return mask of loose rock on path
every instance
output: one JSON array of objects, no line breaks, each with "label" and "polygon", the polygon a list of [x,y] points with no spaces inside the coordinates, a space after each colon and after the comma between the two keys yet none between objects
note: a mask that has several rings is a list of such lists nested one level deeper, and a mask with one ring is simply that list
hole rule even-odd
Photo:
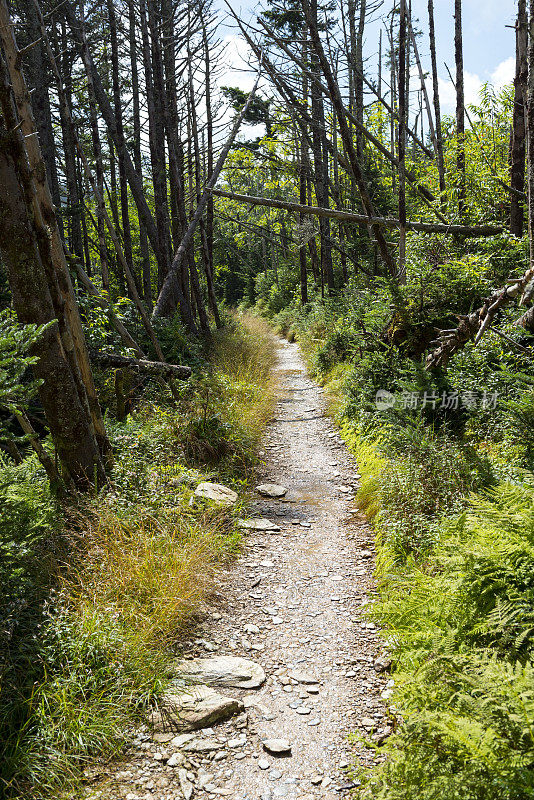
[{"label": "loose rock on path", "polygon": [[[308,378],[296,345],[283,342],[279,350],[279,400],[263,446],[264,467],[249,518],[259,520],[258,527],[248,526],[243,554],[221,579],[198,635],[184,650],[196,659],[188,671],[200,683],[217,685],[216,693],[236,702],[232,718],[209,727],[184,734],[160,724],[157,732],[139,731],[124,762],[93,770],[89,794],[109,800],[174,800],[227,797],[236,800],[308,800],[342,798],[353,785],[346,771],[351,764],[372,764],[374,752],[347,740],[348,734],[358,732],[380,743],[390,732],[381,693],[388,698],[388,661],[381,652],[376,627],[366,620],[365,607],[373,598],[373,536],[355,510],[353,501],[359,477],[355,463],[323,409],[322,390]],[[223,669],[242,669],[238,679],[221,679]],[[257,663],[256,671],[245,662],[228,660],[232,655]],[[201,659],[209,659],[209,668],[203,676]],[[213,688],[201,690],[213,697]]]}]

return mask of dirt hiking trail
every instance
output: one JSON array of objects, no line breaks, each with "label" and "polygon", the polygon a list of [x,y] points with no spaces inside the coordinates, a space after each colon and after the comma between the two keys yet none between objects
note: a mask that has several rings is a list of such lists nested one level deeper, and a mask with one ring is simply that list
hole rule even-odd
[{"label": "dirt hiking trail", "polygon": [[96,796],[111,798],[173,800],[227,797],[236,800],[295,800],[330,799],[346,796],[354,786],[347,769],[352,763],[372,764],[373,752],[348,740],[348,733],[361,732],[379,741],[389,734],[381,693],[388,687],[375,626],[365,620],[365,606],[373,594],[373,541],[371,532],[354,508],[354,492],[358,485],[357,467],[325,412],[323,392],[308,376],[296,344],[281,342],[277,368],[279,375],[278,398],[274,419],[266,430],[262,454],[264,465],[257,482],[287,487],[285,496],[277,498],[258,496],[250,512],[250,519],[267,518],[278,531],[249,530],[241,556],[220,579],[208,611],[187,653],[202,659],[236,656],[255,662],[265,673],[265,681],[256,688],[217,686],[216,693],[239,700],[239,711],[224,722],[176,737],[176,732],[139,733],[125,761],[108,770],[103,790],[100,771]]}]

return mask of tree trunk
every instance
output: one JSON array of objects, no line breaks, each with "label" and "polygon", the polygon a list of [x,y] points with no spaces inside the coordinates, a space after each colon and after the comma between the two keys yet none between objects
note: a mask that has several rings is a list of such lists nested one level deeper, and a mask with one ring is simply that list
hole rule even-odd
[{"label": "tree trunk", "polygon": [[398,144],[399,174],[398,214],[399,218],[399,282],[404,283],[406,279],[406,197],[405,164],[406,138],[405,132],[407,108],[406,74],[407,68],[407,27],[406,0],[400,0],[399,39],[399,86],[398,90],[399,104]]},{"label": "tree trunk", "polygon": [[148,24],[150,31],[150,47],[146,27],[145,0],[140,0],[140,10],[143,39],[143,47],[145,64],[147,101],[149,117],[150,144],[156,223],[161,250],[165,253],[166,264],[158,269],[158,291],[160,290],[167,274],[171,258],[170,221],[167,188],[167,173],[165,155],[165,123],[163,66],[159,33],[159,23],[154,2],[148,2],[146,6],[148,13]]},{"label": "tree trunk", "polygon": [[110,36],[112,75],[112,88],[113,104],[117,134],[119,144],[118,151],[119,188],[122,235],[122,245],[124,256],[132,274],[136,279],[133,261],[133,252],[129,211],[128,190],[125,165],[125,154],[127,150],[124,132],[119,67],[119,55],[117,29],[117,24],[114,6],[114,0],[107,0],[107,5]]},{"label": "tree trunk", "polygon": [[[29,165],[22,132],[16,129],[18,124],[5,62],[0,56],[0,104],[3,120],[0,124],[0,243],[1,258],[6,267],[16,313],[21,322],[41,325],[52,323],[33,348],[33,354],[39,358],[33,369],[37,378],[42,380],[39,392],[55,447],[68,479],[78,488],[85,490],[96,484],[100,487],[105,482],[105,474],[88,406],[80,397],[80,374],[75,356],[66,351],[64,343],[73,340],[63,305],[54,302],[51,291],[59,298],[58,275],[53,265],[53,242],[48,233],[48,223],[56,227],[54,217],[46,222],[42,216],[36,186]],[[7,10],[2,2],[2,13],[1,25],[7,16]]]},{"label": "tree trunk", "polygon": [[534,0],[530,0],[529,26],[528,45],[528,71],[527,94],[527,154],[528,160],[527,164],[528,186],[528,218],[530,249],[530,267],[534,268]]},{"label": "tree trunk", "polygon": [[513,191],[510,194],[510,232],[519,237],[523,235],[524,202],[515,192],[524,192],[525,174],[526,138],[525,117],[525,99],[528,76],[527,51],[528,43],[528,29],[526,5],[526,0],[518,0],[518,14],[516,26],[516,66],[514,82],[514,104],[511,143],[511,155],[510,184]]},{"label": "tree trunk", "polygon": [[32,90],[31,99],[33,115],[37,129],[41,151],[46,168],[48,181],[54,206],[59,209],[61,205],[61,201],[56,160],[56,147],[54,141],[47,75],[46,62],[43,45],[40,41],[40,28],[34,0],[23,0],[23,7],[26,18],[26,29],[28,36],[28,45],[37,42],[28,52],[26,56],[28,82]]},{"label": "tree trunk", "polygon": [[107,438],[90,366],[79,312],[73,292],[70,275],[66,262],[45,168],[37,136],[26,84],[20,69],[20,58],[5,0],[0,0],[0,36],[8,66],[18,113],[18,123],[17,114],[13,111],[13,125],[9,125],[9,105],[5,105],[4,116],[9,131],[20,125],[30,168],[33,176],[33,190],[34,220],[42,220],[42,237],[39,241],[43,248],[42,253],[54,301],[58,309],[58,319],[65,319],[65,337],[63,345],[76,380],[79,399],[90,418],[101,453],[107,456],[111,448]]},{"label": "tree trunk", "polygon": [[465,115],[464,92],[463,55],[462,20],[462,0],[455,0],[455,55],[456,77],[456,116],[457,150],[458,194],[458,209],[460,218],[463,218],[465,211],[466,190],[465,177]]},{"label": "tree trunk", "polygon": [[[140,98],[139,93],[139,75],[137,59],[136,34],[136,16],[134,4],[134,0],[128,0],[129,32],[130,65],[131,73],[132,111],[133,136],[132,147],[134,165],[138,174],[142,177]],[[139,219],[139,243],[141,258],[142,283],[143,289],[142,295],[146,306],[150,312],[152,304],[151,261],[145,224]]]},{"label": "tree trunk", "polygon": [[[321,91],[313,80],[311,84],[312,130],[312,139],[314,170],[314,181],[317,203],[322,207],[328,207],[329,202],[328,179],[328,155],[323,146],[326,135],[326,126],[323,97]],[[330,291],[334,289],[332,258],[330,240],[330,225],[327,219],[321,218],[319,222],[320,230],[321,258],[321,265],[322,281],[326,283]],[[310,14],[315,24],[317,24],[317,0],[311,0],[310,7]],[[315,73],[320,69],[317,55],[312,52],[312,69]]]},{"label": "tree trunk", "polygon": [[440,191],[442,195],[441,201],[444,205],[444,194],[446,187],[443,148],[439,91],[435,37],[434,14],[434,7],[433,0],[428,0],[429,32],[429,37],[432,71],[433,96],[436,138],[436,149]]}]

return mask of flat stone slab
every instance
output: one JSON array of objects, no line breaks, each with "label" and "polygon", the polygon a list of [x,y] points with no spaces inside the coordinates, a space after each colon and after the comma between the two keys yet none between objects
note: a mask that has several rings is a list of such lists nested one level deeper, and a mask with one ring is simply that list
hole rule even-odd
[{"label": "flat stone slab", "polygon": [[256,487],[256,491],[265,496],[276,498],[283,497],[287,493],[288,489],[282,485],[271,483],[267,483],[265,484],[261,484]]},{"label": "flat stone slab", "polygon": [[173,730],[180,731],[201,729],[226,720],[244,710],[244,704],[239,700],[223,696],[211,687],[206,685],[196,685],[175,694],[169,694],[164,697],[160,709],[152,715],[152,724],[156,730]]},{"label": "flat stone slab", "polygon": [[225,486],[220,484],[207,482],[201,482],[197,487],[195,491],[195,496],[212,500],[217,503],[229,506],[233,505],[238,499],[238,494],[232,490]]},{"label": "flat stone slab", "polygon": [[318,684],[319,682],[318,678],[314,675],[300,670],[293,670],[288,673],[288,677],[291,678],[299,683],[311,685]]},{"label": "flat stone slab", "polygon": [[210,685],[214,685],[248,689],[257,688],[263,684],[266,678],[263,668],[258,664],[248,659],[235,656],[214,656],[214,657],[185,660],[176,664],[176,673],[189,681]]},{"label": "flat stone slab", "polygon": [[242,520],[239,521],[239,527],[246,529],[256,530],[261,531],[271,531],[276,532],[281,530],[277,524],[266,518],[256,518],[258,519]]},{"label": "flat stone slab", "polygon": [[286,754],[291,753],[292,748],[291,744],[288,740],[280,738],[270,738],[266,739],[262,742],[264,749],[273,754]]}]

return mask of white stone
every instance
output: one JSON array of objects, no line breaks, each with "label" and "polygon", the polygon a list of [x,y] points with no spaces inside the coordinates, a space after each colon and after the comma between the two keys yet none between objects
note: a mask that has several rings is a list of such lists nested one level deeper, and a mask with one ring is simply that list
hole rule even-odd
[{"label": "white stone", "polygon": [[267,483],[265,484],[261,484],[256,487],[256,491],[265,496],[276,498],[283,497],[287,493],[288,489],[282,485],[271,483]]},{"label": "white stone", "polygon": [[276,532],[281,530],[277,524],[266,518],[256,518],[258,519],[244,520],[239,520],[239,527],[246,529],[248,529],[269,532]]},{"label": "white stone", "polygon": [[286,739],[280,738],[269,738],[262,741],[263,746],[267,751],[272,753],[279,754],[287,753],[291,752],[292,746],[290,742]]},{"label": "white stone", "polygon": [[181,661],[176,666],[176,673],[192,681],[197,681],[206,684],[248,689],[257,688],[263,684],[266,677],[263,668],[258,664],[248,659],[235,656],[218,656],[209,658],[202,658]]},{"label": "white stone", "polygon": [[225,486],[220,484],[207,482],[202,482],[197,487],[195,491],[195,496],[212,500],[221,505],[231,506],[237,501],[238,497],[237,493]]},{"label": "white stone", "polygon": [[163,699],[160,710],[153,714],[152,723],[156,729],[163,730],[171,728],[175,730],[193,730],[209,726],[217,722],[225,720],[244,709],[243,703],[239,700],[221,695],[208,685],[196,685],[177,693],[166,695]]}]

